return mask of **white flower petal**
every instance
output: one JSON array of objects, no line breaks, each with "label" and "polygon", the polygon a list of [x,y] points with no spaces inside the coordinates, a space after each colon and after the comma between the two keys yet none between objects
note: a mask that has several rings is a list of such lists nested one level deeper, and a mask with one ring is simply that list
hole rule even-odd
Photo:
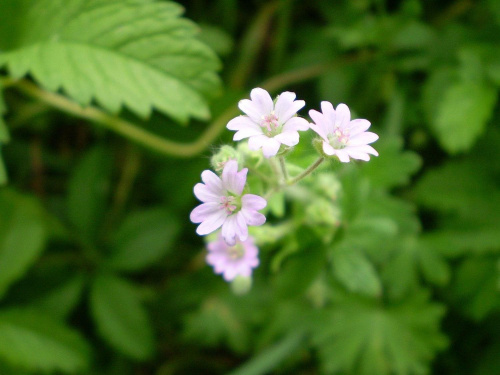
[{"label": "white flower petal", "polygon": [[370,159],[369,155],[368,154],[354,148],[346,148],[345,150],[351,158],[360,160],[369,161]]},{"label": "white flower petal", "polygon": [[266,113],[263,113],[260,109],[255,103],[250,100],[246,99],[244,99],[239,101],[238,105],[239,109],[249,116],[252,121],[259,124],[262,119],[262,116],[266,115]]},{"label": "white flower petal", "polygon": [[260,128],[253,128],[247,127],[249,128],[244,128],[238,131],[234,134],[233,139],[234,141],[238,141],[242,139],[257,135],[263,134],[262,129]]},{"label": "white flower petal", "polygon": [[335,119],[335,123],[337,126],[346,127],[349,125],[350,121],[350,111],[347,105],[346,105],[342,103],[337,106],[335,113],[336,117]]},{"label": "white flower petal", "polygon": [[268,158],[277,154],[281,144],[276,140],[272,138],[268,138],[263,144],[262,146],[262,150],[265,157]]},{"label": "white flower petal", "polygon": [[267,136],[263,135],[256,135],[258,136],[253,136],[249,138],[248,142],[248,146],[250,150],[255,151],[260,149],[265,142],[269,139]]},{"label": "white flower petal", "polygon": [[236,229],[237,227],[236,234],[240,241],[246,241],[248,237],[248,227],[245,219],[241,211],[234,215],[236,219]]},{"label": "white flower petal", "polygon": [[349,142],[349,146],[353,146],[366,145],[374,142],[380,137],[376,134],[371,132],[364,132],[358,134],[354,136],[351,136]]},{"label": "white flower petal", "polygon": [[235,118],[231,120],[230,120],[226,126],[227,129],[232,130],[239,130],[247,127],[258,126],[250,117],[246,116],[239,116]]},{"label": "white flower petal", "polygon": [[[320,130],[322,134],[318,132],[322,137],[326,139],[327,135],[332,133],[333,131],[334,114],[333,113],[333,118],[329,118],[325,115],[315,110],[310,110],[309,115],[316,125],[319,130]],[[324,102],[322,103],[326,103],[330,104],[328,102]]]},{"label": "white flower petal", "polygon": [[236,243],[236,236],[237,226],[235,218],[235,216],[231,216],[227,218],[222,226],[222,230],[221,233],[224,240],[229,246],[234,246]]},{"label": "white flower petal", "polygon": [[317,133],[317,134],[327,142],[328,142],[328,139],[325,133],[324,132],[323,128],[322,128],[315,124],[310,124],[310,129]]},{"label": "white flower petal", "polygon": [[208,217],[197,227],[196,232],[199,235],[205,235],[210,233],[218,229],[225,221],[227,217],[227,213],[223,210],[218,210]]},{"label": "white flower petal", "polygon": [[273,111],[274,105],[273,101],[271,97],[267,91],[261,88],[256,88],[251,91],[250,96],[252,101],[258,109],[261,115],[268,115]]},{"label": "white flower petal", "polygon": [[246,176],[249,169],[245,168],[238,172],[238,164],[236,160],[229,160],[225,165],[222,174],[222,180],[225,188],[230,192],[239,196],[242,192],[246,181]]},{"label": "white flower petal", "polygon": [[350,135],[353,136],[357,134],[361,133],[367,130],[371,125],[371,124],[368,120],[364,119],[356,119],[351,121],[349,125],[350,131]]},{"label": "white flower petal", "polygon": [[337,156],[341,162],[346,163],[350,161],[348,153],[344,150],[336,150],[336,152],[335,152]]},{"label": "white flower petal", "polygon": [[209,190],[216,194],[220,195],[224,195],[224,191],[221,179],[213,172],[209,170],[206,170],[202,172],[201,176],[202,180],[205,184]]},{"label": "white flower petal", "polygon": [[278,96],[275,107],[275,113],[279,119],[280,123],[283,124],[298,112],[302,108],[305,106],[305,101],[301,100],[294,101],[296,96],[295,93],[289,92],[284,92]]},{"label": "white flower petal", "polygon": [[323,150],[325,153],[326,154],[331,156],[335,154],[336,154],[336,150],[327,142],[324,141],[322,145],[323,146]]},{"label": "white flower petal", "polygon": [[259,226],[265,223],[266,221],[266,217],[262,214],[256,211],[247,209],[246,208],[242,208],[240,212],[241,212],[247,224],[253,226]]},{"label": "white flower petal", "polygon": [[197,183],[194,187],[194,193],[195,195],[200,201],[205,202],[217,202],[217,204],[220,200],[221,195],[216,193],[215,193],[209,189],[208,189],[206,185],[201,183]]},{"label": "white flower petal", "polygon": [[206,220],[213,215],[220,211],[220,207],[219,203],[213,202],[204,203],[195,207],[192,211],[190,215],[190,220],[194,223],[200,223]]},{"label": "white flower petal", "polygon": [[297,131],[288,131],[282,133],[275,136],[274,139],[283,144],[290,147],[297,145],[299,142],[299,135]]},{"label": "white flower petal", "polygon": [[369,145],[360,145],[362,146],[358,146],[352,147],[352,148],[368,154],[371,154],[375,156],[379,156],[378,152],[371,146]]},{"label": "white flower petal", "polygon": [[242,209],[258,211],[266,207],[267,203],[267,201],[263,198],[257,195],[251,194],[245,194],[242,198],[241,203],[242,201]]},{"label": "white flower petal", "polygon": [[283,127],[283,131],[305,131],[309,129],[309,122],[303,118],[299,117],[291,117],[293,118],[289,119]]}]

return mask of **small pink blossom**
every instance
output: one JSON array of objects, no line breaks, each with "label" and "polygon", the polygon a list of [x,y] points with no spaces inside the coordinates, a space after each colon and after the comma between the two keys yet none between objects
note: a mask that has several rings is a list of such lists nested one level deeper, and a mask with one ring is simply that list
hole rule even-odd
[{"label": "small pink blossom", "polygon": [[228,245],[220,234],[216,241],[211,242],[207,245],[208,253],[205,259],[209,265],[213,266],[216,274],[222,274],[226,281],[231,281],[238,276],[250,277],[252,273],[252,269],[259,265],[258,253],[258,249],[255,245],[252,237],[250,236],[244,241],[237,240],[234,246]]},{"label": "small pink blossom", "polygon": [[251,150],[258,150],[262,148],[263,153],[266,158],[276,155],[280,148],[281,144],[290,147],[297,145],[299,141],[299,135],[298,131],[304,131],[308,129],[309,125],[308,121],[295,115],[306,103],[302,100],[295,100],[296,96],[293,92],[284,92],[277,97],[275,104],[268,92],[260,88],[255,88],[250,93],[251,100],[245,99],[240,101],[238,105],[240,109],[247,115],[245,116],[239,116],[231,120],[227,125],[227,129],[237,131],[234,135],[233,140],[238,141],[249,137],[248,145]]},{"label": "small pink blossom", "polygon": [[248,226],[259,226],[265,223],[266,217],[257,211],[262,209],[267,205],[267,201],[258,195],[248,194],[242,195],[246,180],[248,169],[244,168],[238,173],[238,163],[234,160],[229,160],[224,167],[221,178],[211,171],[205,170],[201,175],[203,183],[196,184],[194,188],[194,194],[203,203],[195,208],[191,213],[190,218],[193,223],[201,223],[197,228],[196,232],[200,235],[206,235],[216,230],[222,226],[222,236],[228,245],[234,246],[237,238],[241,241],[245,241],[248,236]]},{"label": "small pink blossom", "polygon": [[374,133],[365,131],[370,127],[371,123],[365,119],[350,120],[350,111],[347,105],[343,104],[338,104],[336,111],[330,102],[324,101],[321,104],[322,113],[314,110],[308,111],[315,124],[310,124],[310,128],[318,134],[323,140],[322,147],[325,154],[331,156],[336,155],[341,162],[349,162],[350,158],[362,160],[366,161],[371,160],[369,154],[378,156],[377,151],[368,144],[375,142],[379,137]]}]

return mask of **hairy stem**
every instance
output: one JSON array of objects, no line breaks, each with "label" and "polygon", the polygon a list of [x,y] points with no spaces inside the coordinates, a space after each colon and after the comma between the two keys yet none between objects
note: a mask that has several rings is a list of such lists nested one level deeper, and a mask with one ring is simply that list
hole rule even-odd
[{"label": "hairy stem", "polygon": [[313,172],[325,159],[324,157],[319,157],[317,160],[304,171],[300,174],[287,182],[287,185],[293,185],[295,184]]},{"label": "hairy stem", "polygon": [[[115,132],[134,142],[160,154],[182,158],[192,157],[204,151],[221,133],[230,119],[236,116],[239,112],[236,106],[231,106],[216,118],[194,142],[186,143],[172,141],[156,135],[142,128],[138,125],[107,113],[95,107],[82,107],[73,101],[62,95],[46,91],[27,80],[19,80],[4,76],[0,81],[3,88],[15,87],[27,95],[64,112],[90,121],[98,125]],[[333,62],[313,65],[276,75],[257,85],[271,92],[275,92],[289,85],[309,80],[325,73],[334,67],[341,65],[369,59],[372,55],[368,53],[361,53]]]},{"label": "hairy stem", "polygon": [[286,166],[284,157],[283,156],[279,156],[279,160],[282,173],[285,184],[288,180],[288,174]]}]

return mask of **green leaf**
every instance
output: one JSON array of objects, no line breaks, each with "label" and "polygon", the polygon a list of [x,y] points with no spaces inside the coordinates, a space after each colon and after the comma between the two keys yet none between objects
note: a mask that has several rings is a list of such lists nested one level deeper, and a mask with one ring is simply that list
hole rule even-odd
[{"label": "green leaf", "polygon": [[80,335],[71,329],[54,321],[50,318],[39,313],[27,310],[8,310],[0,313],[0,358],[11,366],[32,371],[54,372],[59,371],[73,373],[83,371],[88,367],[90,354],[89,347]]},{"label": "green leaf", "polygon": [[112,158],[109,152],[105,148],[97,147],[88,152],[78,163],[69,182],[67,201],[68,218],[72,224],[79,232],[83,236],[92,239],[96,237],[99,228],[105,211],[110,190],[110,183],[112,163]]},{"label": "green leaf", "polygon": [[384,307],[377,302],[369,302],[349,296],[342,299],[339,304],[321,313],[314,323],[313,341],[318,351],[325,373],[353,373],[361,375],[418,374],[428,373],[430,361],[437,351],[445,347],[446,339],[439,331],[439,322],[444,312],[443,306],[428,303],[426,294],[420,293],[398,305]]},{"label": "green leaf", "polygon": [[77,275],[68,281],[35,300],[31,305],[33,307],[40,311],[45,312],[55,319],[63,320],[67,318],[69,314],[73,311],[77,304],[80,302],[85,284],[85,280],[83,275]]},{"label": "green leaf", "polygon": [[378,187],[391,188],[408,184],[412,175],[419,170],[422,164],[421,159],[416,153],[409,151],[402,151],[403,147],[403,141],[399,138],[392,137],[388,138],[383,138],[374,145],[378,151],[380,156],[370,160],[370,163],[363,164],[363,173],[368,176],[373,184]]},{"label": "green leaf", "polygon": [[15,79],[30,74],[45,88],[51,91],[62,89],[71,97],[83,106],[87,106],[94,100],[105,109],[113,113],[118,113],[123,105],[141,117],[149,117],[153,107],[184,124],[191,117],[206,119],[210,116],[203,93],[217,91],[218,81],[215,71],[220,66],[217,57],[206,45],[196,39],[197,27],[189,21],[179,17],[183,9],[175,3],[146,0],[53,0],[5,0],[0,3],[0,20],[1,28],[0,49],[6,52],[0,55],[0,65],[5,66]]},{"label": "green leaf", "polygon": [[42,220],[41,208],[35,200],[21,195],[9,190],[4,190],[0,192],[0,296],[4,294],[8,287],[15,281],[24,275],[27,270],[35,261],[43,250],[45,242],[45,231]]},{"label": "green leaf", "polygon": [[272,214],[279,218],[282,218],[285,212],[285,197],[284,192],[277,192],[272,195],[268,200],[268,204],[269,210]]},{"label": "green leaf", "polygon": [[419,271],[426,280],[431,283],[440,286],[444,286],[449,282],[450,276],[450,270],[441,253],[434,248],[429,246],[427,242],[419,241],[415,237],[410,237],[398,243],[398,247],[394,250],[392,256],[386,263],[383,272],[383,277],[387,284],[387,290],[392,297],[398,298],[418,288],[419,284]]},{"label": "green leaf", "polygon": [[286,358],[291,356],[297,352],[304,345],[304,332],[300,331],[294,331],[279,342],[263,351],[240,367],[234,371],[230,372],[229,375],[261,375],[268,374],[273,370],[279,367],[279,366]]},{"label": "green leaf", "polygon": [[91,311],[98,330],[103,339],[120,352],[132,358],[139,360],[145,360],[151,357],[154,351],[154,341],[152,327],[147,314],[138,297],[137,292],[133,286],[124,280],[112,275],[102,274],[96,277],[91,287],[90,297]]},{"label": "green leaf", "polygon": [[4,120],[3,115],[6,113],[7,109],[6,105],[4,101],[3,92],[4,91],[0,90],[0,144],[4,143],[8,143],[10,141],[10,137],[9,132]]},{"label": "green leaf", "polygon": [[379,296],[382,291],[382,286],[377,273],[372,263],[365,257],[363,253],[350,247],[340,244],[331,251],[331,258],[333,273],[335,276],[349,291],[368,295],[369,296]]},{"label": "green leaf", "polygon": [[1,153],[1,145],[0,148],[0,186],[3,185],[5,185],[8,181],[8,177],[6,169]]},{"label": "green leaf", "polygon": [[442,102],[435,109],[435,116],[431,124],[434,132],[443,148],[451,154],[469,150],[474,144],[478,137],[484,132],[486,125],[492,114],[497,98],[497,93],[496,89],[490,86],[476,82],[465,81],[455,83],[443,93],[444,96]]},{"label": "green leaf", "polygon": [[153,264],[159,260],[170,250],[180,228],[177,218],[167,211],[160,208],[156,208],[132,213],[126,217],[124,221],[112,239],[112,245],[113,253],[109,260],[109,265],[117,269],[131,271],[139,270]]},{"label": "green leaf", "polygon": [[493,258],[489,257],[479,258],[474,257],[466,260],[462,263],[458,269],[455,281],[452,287],[453,294],[456,302],[467,314],[478,320],[484,319],[489,314],[500,309],[500,263],[498,258]]}]

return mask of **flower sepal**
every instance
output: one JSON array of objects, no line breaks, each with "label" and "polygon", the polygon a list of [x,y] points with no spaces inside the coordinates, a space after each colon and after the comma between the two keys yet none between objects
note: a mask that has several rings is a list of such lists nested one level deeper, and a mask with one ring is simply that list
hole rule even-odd
[{"label": "flower sepal", "polygon": [[236,295],[241,296],[246,294],[251,290],[253,282],[252,276],[247,276],[237,275],[231,282],[231,288],[232,292]]}]

